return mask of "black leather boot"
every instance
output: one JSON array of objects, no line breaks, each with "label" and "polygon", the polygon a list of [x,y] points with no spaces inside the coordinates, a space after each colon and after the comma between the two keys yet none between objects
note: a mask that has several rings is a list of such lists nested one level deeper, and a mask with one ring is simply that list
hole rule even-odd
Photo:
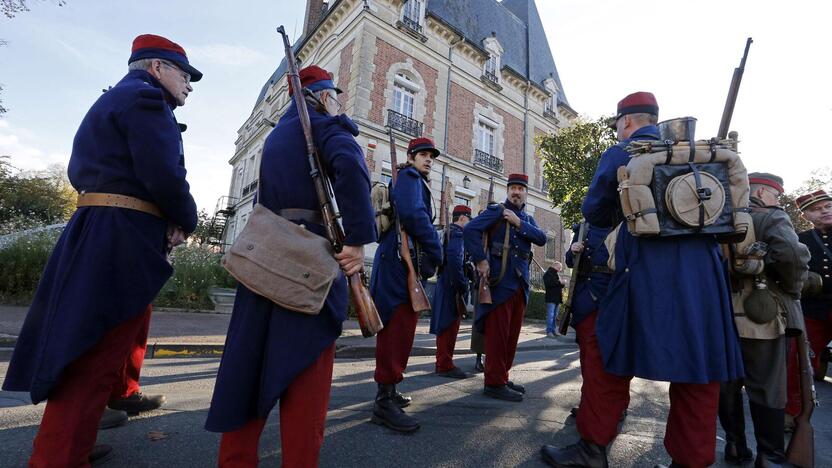
[{"label": "black leather boot", "polygon": [[128,419],[128,414],[124,411],[115,410],[105,407],[99,423],[99,430],[107,429],[121,426],[127,423]]},{"label": "black leather boot", "polygon": [[371,422],[385,426],[396,431],[407,433],[418,430],[421,427],[416,419],[406,414],[398,405],[394,399],[395,385],[378,384],[378,392],[375,400]]},{"label": "black leather boot", "polygon": [[410,405],[412,401],[412,398],[399,392],[395,384],[393,386],[393,400],[400,408],[404,408]]},{"label": "black leather boot", "polygon": [[108,406],[111,409],[124,411],[129,415],[136,415],[140,413],[157,409],[161,407],[166,400],[165,395],[145,395],[141,392],[136,392],[127,397],[109,401]]},{"label": "black leather boot", "polygon": [[523,394],[520,393],[512,389],[507,385],[497,386],[486,386],[484,388],[484,395],[489,397],[506,401],[519,402],[523,401]]},{"label": "black leather boot", "polygon": [[785,455],[785,434],[783,426],[780,422],[784,420],[785,410],[765,407],[750,401],[750,411],[754,427],[754,431],[757,444],[757,457],[755,461],[755,467],[760,468],[788,466]]},{"label": "black leather boot", "polygon": [[753,459],[753,453],[747,446],[745,435],[745,424],[742,395],[740,384],[736,381],[722,384],[718,410],[719,420],[726,434],[726,442],[724,454],[724,459],[728,464],[739,465],[750,463]]},{"label": "black leather boot", "polygon": [[606,452],[606,447],[581,439],[578,443],[561,448],[550,445],[544,445],[541,449],[541,454],[545,462],[551,466],[559,468],[605,468],[609,467]]},{"label": "black leather boot", "polygon": [[479,373],[484,372],[484,367],[482,354],[477,354],[475,363],[474,367],[474,371],[475,373]]},{"label": "black leather boot", "polygon": [[519,393],[524,394],[526,393],[525,387],[523,385],[515,383],[514,382],[509,380],[506,385],[511,389]]},{"label": "black leather boot", "polygon": [[112,446],[104,444],[99,445],[95,445],[89,455],[88,458],[90,465],[95,466],[105,463],[110,460],[114,456]]}]

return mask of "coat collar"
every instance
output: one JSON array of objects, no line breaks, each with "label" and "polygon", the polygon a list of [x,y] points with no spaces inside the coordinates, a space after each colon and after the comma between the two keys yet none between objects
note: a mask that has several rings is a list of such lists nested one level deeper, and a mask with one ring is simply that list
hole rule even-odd
[{"label": "coat collar", "polygon": [[178,103],[168,91],[158,80],[145,70],[130,70],[125,78],[138,79],[154,87],[162,90],[166,102],[172,110],[178,107]]}]

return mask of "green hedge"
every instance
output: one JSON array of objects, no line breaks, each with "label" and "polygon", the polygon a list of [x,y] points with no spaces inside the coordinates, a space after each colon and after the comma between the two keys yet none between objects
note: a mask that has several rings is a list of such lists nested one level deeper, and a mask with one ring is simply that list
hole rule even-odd
[{"label": "green hedge", "polygon": [[528,306],[526,310],[525,319],[531,319],[546,320],[545,295],[545,291],[532,290],[530,294]]},{"label": "green hedge", "polygon": [[[208,290],[212,287],[236,287],[236,283],[220,264],[221,255],[208,247],[193,244],[178,247],[171,253],[171,262],[174,267],[174,274],[163,287],[153,305],[163,307],[172,307],[192,309],[213,309],[213,305],[208,296]],[[43,271],[59,235],[58,231],[50,231],[19,238],[0,249],[0,303],[11,304],[27,304],[31,302]]]}]

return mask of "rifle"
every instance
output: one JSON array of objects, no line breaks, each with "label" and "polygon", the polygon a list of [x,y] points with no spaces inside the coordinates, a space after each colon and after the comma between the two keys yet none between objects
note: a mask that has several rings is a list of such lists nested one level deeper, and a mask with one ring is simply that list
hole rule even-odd
[{"label": "rifle", "polygon": [[727,138],[729,128],[737,98],[739,89],[743,74],[750,46],[753,41],[750,37],[747,40],[743,56],[740,63],[739,67],[735,68],[730,86],[718,132],[717,138],[721,140]]},{"label": "rifle", "polygon": [[801,411],[795,419],[795,429],[786,452],[787,461],[793,465],[806,468],[814,466],[814,431],[810,421],[815,406],[819,406],[816,396],[815,388],[813,382],[813,369],[811,365],[808,348],[808,342],[804,331],[796,340],[800,371]]},{"label": "rifle", "polygon": [[441,180],[440,205],[440,225],[443,230],[443,261],[439,272],[442,272],[447,262],[446,251],[449,241],[449,230],[450,222],[446,197],[446,171],[447,165],[443,165]]},{"label": "rifle", "polygon": [[[478,291],[478,304],[492,304],[492,297],[488,277],[480,277]],[[487,262],[489,256],[489,246],[488,248],[490,234],[486,232],[483,235],[483,247]],[[493,203],[494,189],[494,178],[490,176],[490,181],[487,206]]]},{"label": "rifle", "polygon": [[[398,216],[398,210],[394,208],[397,214],[395,218],[395,230],[398,237],[398,249],[399,255],[407,270],[407,280],[408,292],[412,309],[418,314],[427,311],[431,310],[430,303],[421,284],[419,275],[416,270],[410,254],[410,242],[407,234],[401,225]],[[390,150],[392,182],[392,187],[395,187],[398,178],[397,155],[395,141],[392,128],[388,127]]]},{"label": "rifle", "polygon": [[[310,175],[314,185],[328,240],[336,253],[342,252],[344,245],[345,234],[341,225],[338,220],[340,214],[336,212],[333,203],[334,194],[329,177],[326,173],[313,139],[311,124],[309,115],[304,96],[311,95],[309,90],[302,87],[297,64],[287,35],[282,25],[276,29],[282,37],[284,45],[288,70],[288,78],[294,91],[293,96],[294,102],[297,108],[306,143],[308,161],[310,168]],[[352,298],[363,337],[372,337],[384,328],[367,286],[368,282],[366,274],[363,269],[358,273],[347,276]]]},{"label": "rifle", "polygon": [[[574,293],[578,278],[581,262],[583,259],[583,250],[573,255],[573,268],[568,287],[568,295],[566,300],[562,305],[556,318],[557,330],[558,334],[562,335],[566,335],[571,322],[572,314],[571,308],[574,297]],[[580,224],[578,236],[578,242],[584,242],[588,234],[588,223],[583,220]]]}]

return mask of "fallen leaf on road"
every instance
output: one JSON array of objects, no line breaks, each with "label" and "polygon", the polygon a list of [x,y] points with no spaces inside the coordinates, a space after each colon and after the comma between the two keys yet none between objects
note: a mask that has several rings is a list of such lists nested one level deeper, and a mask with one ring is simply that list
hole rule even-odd
[{"label": "fallen leaf on road", "polygon": [[150,441],[156,441],[164,439],[168,437],[168,434],[164,432],[160,431],[152,431],[148,432],[148,437]]}]

